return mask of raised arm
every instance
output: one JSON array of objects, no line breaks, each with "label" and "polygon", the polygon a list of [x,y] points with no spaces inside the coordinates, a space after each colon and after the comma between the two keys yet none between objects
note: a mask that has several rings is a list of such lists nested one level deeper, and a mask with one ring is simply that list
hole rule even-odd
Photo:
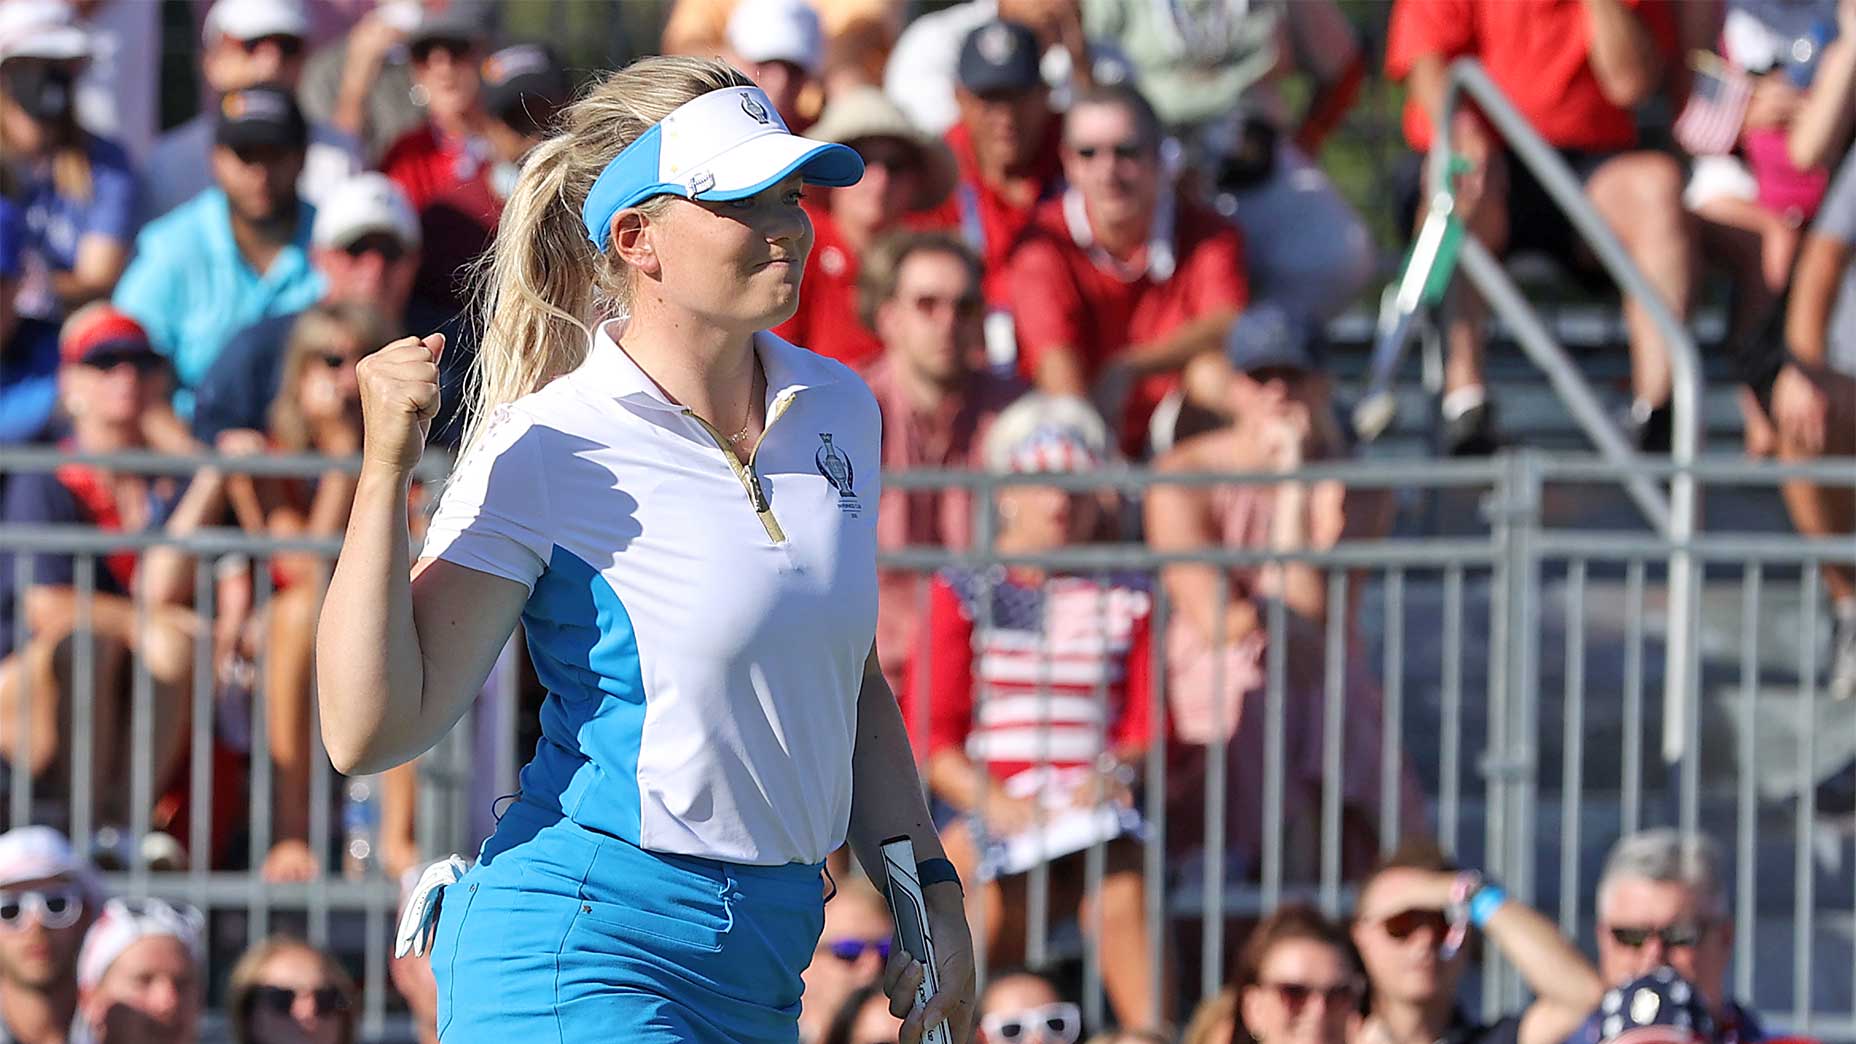
[{"label": "raised arm", "polygon": [[[1516,969],[1536,999],[1522,1016],[1518,1044],[1558,1044],[1570,1037],[1600,1002],[1605,986],[1586,957],[1542,914],[1520,902],[1490,892],[1469,903],[1473,912],[1480,904],[1487,907],[1480,931]],[[1372,905],[1358,911],[1362,921],[1378,920],[1407,909],[1446,911],[1451,905],[1459,874],[1403,868],[1386,871],[1377,877],[1370,890]]]},{"label": "raised arm", "polygon": [[1839,0],[1837,16],[1838,37],[1825,46],[1810,90],[1795,116],[1787,134],[1788,155],[1794,166],[1802,170],[1833,163],[1840,148],[1847,145],[1856,124],[1856,63],[1856,0]]},{"label": "raised arm", "polygon": [[438,403],[438,359],[444,340],[435,334],[423,340],[404,338],[362,361],[359,368],[366,428],[363,462],[343,545],[322,611],[317,634],[317,683],[324,741],[335,767],[345,773],[374,773],[398,765],[429,749],[464,713],[516,623],[529,592],[522,583],[444,561],[422,560],[416,572],[410,568],[407,501],[413,472]]},{"label": "raised arm", "polygon": [[1633,108],[1654,93],[1662,83],[1663,61],[1652,33],[1639,14],[1621,0],[1584,0],[1590,25],[1591,41],[1590,65],[1606,98],[1621,108]]},{"label": "raised arm", "polygon": [[[1253,603],[1221,576],[1217,566],[1198,564],[1178,564],[1166,566],[1160,577],[1176,608],[1208,644],[1232,643],[1257,630],[1261,623]],[[1145,498],[1145,518],[1148,546],[1157,551],[1193,551],[1213,545],[1216,541],[1211,512],[1211,491],[1209,487],[1159,484],[1149,488]],[[1229,437],[1217,432],[1185,443],[1161,458],[1156,467],[1162,474],[1208,470],[1213,464],[1208,450]]]}]

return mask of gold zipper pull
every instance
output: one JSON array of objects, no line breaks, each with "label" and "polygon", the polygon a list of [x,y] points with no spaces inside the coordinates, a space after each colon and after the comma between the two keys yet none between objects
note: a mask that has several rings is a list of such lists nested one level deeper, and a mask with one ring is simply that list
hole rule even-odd
[{"label": "gold zipper pull", "polygon": [[757,512],[764,512],[770,510],[770,505],[765,493],[759,476],[751,468],[746,471],[752,504]]}]

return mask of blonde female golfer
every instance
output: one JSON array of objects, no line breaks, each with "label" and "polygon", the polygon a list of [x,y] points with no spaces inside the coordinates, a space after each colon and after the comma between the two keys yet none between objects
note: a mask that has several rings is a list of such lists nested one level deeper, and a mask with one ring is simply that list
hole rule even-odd
[{"label": "blonde female golfer", "polygon": [[[800,203],[804,186],[853,184],[863,167],[850,149],[791,136],[765,94],[725,64],[653,57],[610,75],[566,111],[560,131],[531,154],[501,220],[490,265],[473,426],[416,564],[408,563],[407,484],[438,402],[439,337],[399,340],[362,363],[366,464],[318,633],[318,677],[325,744],[342,772],[376,772],[425,752],[460,718],[519,618],[547,695],[536,754],[520,773],[520,794],[468,873],[446,889],[431,949],[444,1042],[794,1042],[804,966],[823,926],[823,859],[848,836],[865,865],[881,867],[880,840],[906,833],[920,854],[943,991],[905,1022],[905,1043],[944,1016],[962,1042],[971,1020],[973,968],[959,885],[936,840],[895,702],[873,654],[880,414],[853,372],[765,332],[794,313],[813,232]],[[923,969],[898,952],[885,976],[893,1011],[908,1013]]]}]

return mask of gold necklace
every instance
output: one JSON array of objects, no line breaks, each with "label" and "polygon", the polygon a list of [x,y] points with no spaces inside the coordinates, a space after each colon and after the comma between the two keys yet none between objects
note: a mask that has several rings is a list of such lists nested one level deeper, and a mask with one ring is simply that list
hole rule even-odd
[{"label": "gold necklace", "polygon": [[745,439],[751,426],[752,416],[753,398],[751,393],[749,402],[747,406],[747,413],[742,427],[734,434],[727,436],[727,440],[732,447]]}]

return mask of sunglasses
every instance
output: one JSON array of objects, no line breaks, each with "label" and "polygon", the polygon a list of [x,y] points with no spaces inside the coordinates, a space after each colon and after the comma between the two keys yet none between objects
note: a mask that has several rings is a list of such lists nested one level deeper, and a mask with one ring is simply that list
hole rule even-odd
[{"label": "sunglasses", "polygon": [[1412,909],[1403,911],[1385,918],[1381,923],[1384,931],[1393,939],[1403,941],[1420,931],[1428,929],[1435,938],[1441,939],[1446,935],[1449,925],[1443,913],[1437,911]]},{"label": "sunglasses", "polygon": [[1281,1003],[1292,1017],[1298,1015],[1310,1001],[1318,997],[1323,999],[1329,1011],[1350,1010],[1359,1003],[1361,988],[1357,983],[1346,983],[1330,986],[1316,986],[1302,983],[1274,982],[1270,983],[1258,983],[1259,988],[1275,992]]},{"label": "sunglasses", "polygon": [[398,240],[389,235],[368,235],[356,239],[341,249],[351,258],[358,259],[371,253],[380,256],[383,261],[389,264],[396,262],[405,256],[406,250]]},{"label": "sunglasses", "polygon": [[279,1015],[290,1015],[299,996],[307,995],[313,998],[315,1016],[324,1017],[346,1010],[347,1002],[340,989],[334,986],[324,986],[312,990],[300,991],[287,987],[268,985],[254,986],[251,996],[251,1003],[254,1010],[266,1010]]},{"label": "sunglasses", "polygon": [[995,1014],[982,1017],[980,1025],[987,1041],[1008,1044],[1046,1044],[1051,1041],[1060,1044],[1072,1044],[1079,1039],[1082,1027],[1080,1008],[1074,1003],[1058,1002],[1007,1014]]},{"label": "sunglasses", "polygon": [[983,301],[978,295],[970,294],[955,298],[942,297],[923,293],[912,298],[909,303],[920,314],[931,316],[950,309],[957,318],[967,319],[979,316],[983,309]]},{"label": "sunglasses", "polygon": [[881,962],[887,963],[891,952],[891,941],[887,938],[879,939],[840,939],[827,944],[827,950],[836,958],[846,963],[854,963],[861,959],[866,952],[874,951]]},{"label": "sunglasses", "polygon": [[123,365],[131,366],[138,375],[145,375],[158,369],[163,363],[163,358],[151,352],[118,352],[107,351],[91,353],[81,360],[81,365],[103,372],[109,372]]},{"label": "sunglasses", "polygon": [[1147,153],[1146,147],[1136,142],[1124,142],[1109,146],[1086,145],[1074,147],[1073,151],[1082,159],[1086,161],[1094,160],[1099,154],[1111,153],[1117,160],[1132,160],[1144,157]]},{"label": "sunglasses", "polygon": [[233,146],[232,151],[240,163],[249,166],[270,166],[303,153],[300,148],[291,148],[274,145],[249,145],[245,146]]},{"label": "sunglasses", "polygon": [[1680,923],[1659,928],[1627,926],[1611,926],[1608,930],[1611,937],[1618,945],[1632,949],[1640,949],[1652,938],[1657,938],[1665,949],[1682,948],[1691,948],[1699,944],[1708,934],[1710,926],[1704,922],[1682,924]]},{"label": "sunglasses", "polygon": [[408,50],[412,61],[418,64],[425,64],[435,52],[442,51],[453,61],[466,59],[473,54],[475,47],[473,41],[458,39],[429,38],[420,40],[409,46]]},{"label": "sunglasses", "polygon": [[889,139],[867,139],[856,144],[855,150],[867,166],[882,166],[892,171],[905,171],[915,167],[919,158],[918,150],[906,143]]},{"label": "sunglasses", "polygon": [[20,930],[29,916],[45,928],[55,930],[69,927],[77,922],[83,913],[84,906],[81,893],[75,888],[46,891],[0,892],[0,925],[9,930]]},{"label": "sunglasses", "polygon": [[247,54],[255,54],[266,45],[275,47],[283,58],[294,58],[303,52],[305,43],[302,38],[284,34],[274,34],[236,41]]}]

